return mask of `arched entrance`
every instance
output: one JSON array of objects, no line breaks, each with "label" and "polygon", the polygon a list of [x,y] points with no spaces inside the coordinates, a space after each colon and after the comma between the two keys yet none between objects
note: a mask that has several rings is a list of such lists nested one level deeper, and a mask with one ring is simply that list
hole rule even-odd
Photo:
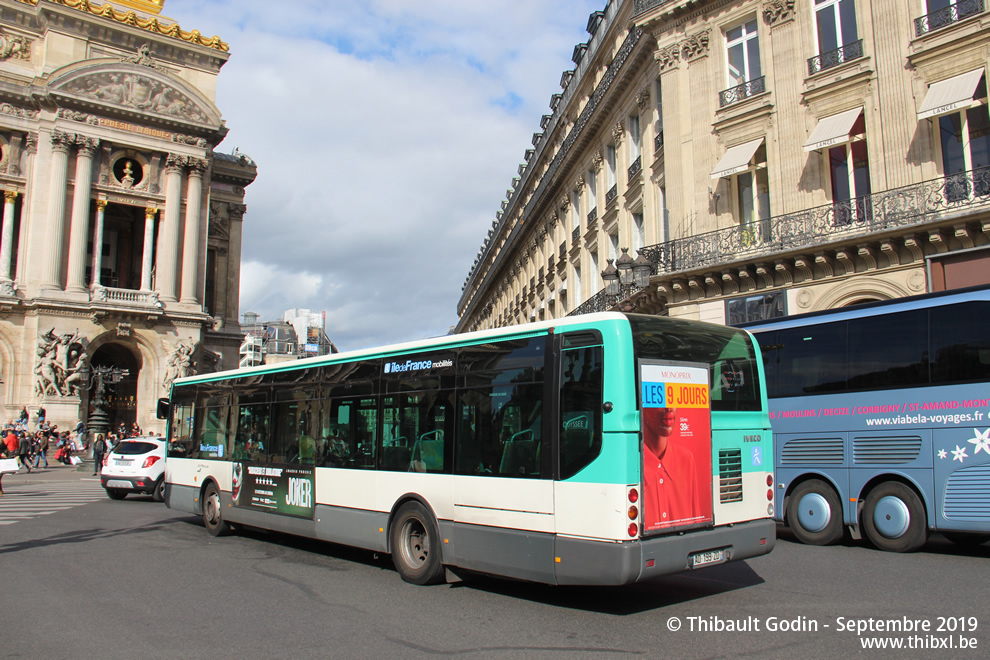
[{"label": "arched entrance", "polygon": [[[112,368],[119,377],[119,381],[107,387],[105,412],[108,416],[110,431],[116,431],[122,422],[129,429],[137,419],[138,393],[138,380],[141,367],[139,357],[128,348],[120,344],[110,343],[97,349],[90,360],[94,368],[99,367]],[[94,411],[91,397],[88,414],[92,415]]]}]

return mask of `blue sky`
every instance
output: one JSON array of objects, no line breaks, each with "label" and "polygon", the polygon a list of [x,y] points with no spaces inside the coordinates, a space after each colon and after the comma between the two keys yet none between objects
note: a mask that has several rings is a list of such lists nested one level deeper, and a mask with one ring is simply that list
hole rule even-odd
[{"label": "blue sky", "polygon": [[242,253],[241,310],[274,319],[293,307],[327,312],[327,332],[342,351],[445,334],[454,322],[462,284],[544,113],[565,69],[574,68],[570,58],[574,45],[589,39],[585,29],[590,12],[604,8],[606,0],[368,0],[364,1],[286,0],[167,0],[162,14],[176,20],[183,30],[199,29],[207,37],[216,34],[229,44],[231,57],[221,71],[216,100],[231,132],[217,150],[229,153],[236,147],[258,162],[259,177],[248,189]]}]

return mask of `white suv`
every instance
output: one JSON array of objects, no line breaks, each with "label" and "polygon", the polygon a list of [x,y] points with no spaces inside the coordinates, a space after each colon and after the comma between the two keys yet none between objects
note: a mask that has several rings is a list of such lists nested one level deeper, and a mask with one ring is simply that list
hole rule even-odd
[{"label": "white suv", "polygon": [[123,440],[104,458],[101,479],[101,483],[110,498],[117,500],[123,499],[129,493],[151,494],[156,502],[164,502],[164,479],[166,448],[164,438],[156,436],[130,438]]}]

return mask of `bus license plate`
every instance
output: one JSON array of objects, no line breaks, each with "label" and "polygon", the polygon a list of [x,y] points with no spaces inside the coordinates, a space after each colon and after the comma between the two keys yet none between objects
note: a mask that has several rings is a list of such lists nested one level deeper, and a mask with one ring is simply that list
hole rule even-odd
[{"label": "bus license plate", "polygon": [[725,556],[724,549],[718,549],[697,553],[690,555],[691,568],[697,568],[703,566],[725,562]]}]

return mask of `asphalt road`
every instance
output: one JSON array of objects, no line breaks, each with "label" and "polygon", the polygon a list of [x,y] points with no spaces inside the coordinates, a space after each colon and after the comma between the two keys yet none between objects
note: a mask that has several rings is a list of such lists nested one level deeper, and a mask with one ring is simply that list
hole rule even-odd
[{"label": "asphalt road", "polygon": [[[784,532],[773,554],[751,561],[718,566],[626,588],[560,588],[487,579],[428,588],[403,584],[386,556],[280,535],[251,532],[218,539],[208,536],[198,519],[173,512],[147,498],[130,496],[125,501],[96,500],[0,527],[0,564],[2,568],[0,658],[283,658],[464,656],[524,658],[644,656],[686,658],[743,657],[773,658],[864,657],[986,657],[990,642],[990,602],[988,598],[990,545],[965,550],[935,536],[922,552],[906,555],[885,554],[856,543],[823,549],[796,544]],[[863,649],[864,640],[883,638],[929,648],[907,651]],[[915,633],[848,630],[846,626],[877,626],[890,619],[915,628]],[[7,480],[5,500],[44,490],[44,485]]]}]

